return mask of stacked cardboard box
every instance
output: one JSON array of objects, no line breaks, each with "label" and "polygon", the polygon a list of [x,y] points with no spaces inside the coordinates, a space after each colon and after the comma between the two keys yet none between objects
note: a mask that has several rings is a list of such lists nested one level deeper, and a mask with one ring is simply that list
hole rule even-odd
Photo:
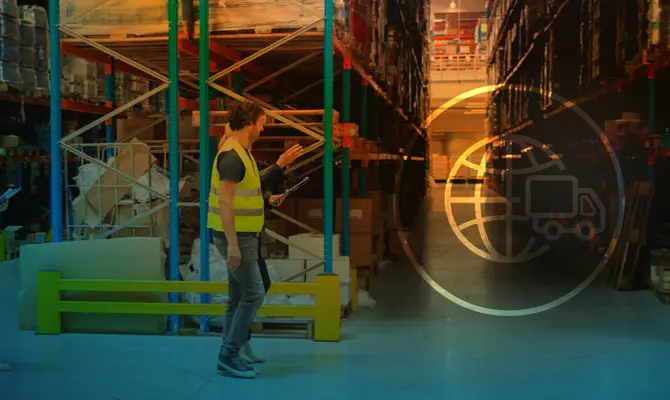
[{"label": "stacked cardboard box", "polygon": [[449,172],[449,167],[448,156],[444,155],[434,154],[431,158],[431,174],[433,178],[437,181],[442,181],[447,179]]}]

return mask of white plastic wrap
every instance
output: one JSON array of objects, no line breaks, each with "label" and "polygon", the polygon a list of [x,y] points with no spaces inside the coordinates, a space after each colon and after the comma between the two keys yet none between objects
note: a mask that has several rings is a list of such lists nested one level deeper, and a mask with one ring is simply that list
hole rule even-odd
[{"label": "white plastic wrap", "polygon": [[35,25],[30,24],[23,20],[20,20],[20,37],[22,46],[31,47],[35,46]]},{"label": "white plastic wrap", "polygon": [[[149,172],[138,179],[138,182],[150,187],[160,193],[168,196],[170,190],[169,179],[154,166]],[[147,203],[151,201],[151,192],[138,185],[134,184],[132,188],[132,194],[136,201],[142,203]]]},{"label": "white plastic wrap", "polygon": [[20,67],[21,76],[22,80],[22,85],[24,90],[33,90],[37,88],[37,79],[35,70],[31,68]]},{"label": "white plastic wrap", "polygon": [[25,47],[21,46],[20,51],[19,64],[21,68],[27,68],[34,69],[36,56],[36,52],[33,48],[29,47]]},{"label": "white plastic wrap", "polygon": [[22,82],[21,73],[19,68],[18,63],[12,62],[0,61],[0,83],[3,83],[13,87],[16,89],[21,90],[22,88]]},{"label": "white plastic wrap", "polygon": [[6,61],[15,63],[19,60],[20,56],[20,48],[19,44],[15,40],[7,38],[0,38],[0,61]]},{"label": "white plastic wrap", "polygon": [[10,38],[19,41],[20,39],[20,24],[17,18],[6,15],[0,14],[0,37]]},{"label": "white plastic wrap", "polygon": [[48,29],[48,22],[47,13],[46,9],[40,6],[30,6],[24,5],[20,7],[20,18],[24,20],[34,26],[38,28],[44,29]]},{"label": "white plastic wrap", "polygon": [[[105,171],[103,167],[93,163],[89,163],[80,166],[78,170],[78,174],[73,178],[80,192],[80,195],[89,191],[93,186],[98,181]],[[113,163],[113,157],[108,164]]]},{"label": "white plastic wrap", "polygon": [[[111,0],[96,8],[100,0],[61,0],[61,19],[67,20],[74,16],[78,16],[87,10],[95,8],[95,10],[67,23],[67,26],[84,35],[114,35],[131,33],[135,35],[146,35],[167,34],[168,28],[167,0],[147,0],[140,2],[132,0]],[[210,31],[260,30],[274,28],[298,28],[308,24],[323,16],[324,0],[211,0],[210,5]],[[198,8],[197,0],[194,8]]]},{"label": "white plastic wrap", "polygon": [[16,0],[4,0],[0,1],[0,13],[6,15],[13,16],[11,17],[18,18],[19,16],[19,9]]}]

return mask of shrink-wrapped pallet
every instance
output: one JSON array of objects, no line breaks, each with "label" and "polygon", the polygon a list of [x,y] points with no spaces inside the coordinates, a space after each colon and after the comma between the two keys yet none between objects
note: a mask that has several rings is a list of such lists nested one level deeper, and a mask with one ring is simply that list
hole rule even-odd
[{"label": "shrink-wrapped pallet", "polygon": [[[168,31],[168,15],[167,0],[147,0],[140,2],[132,0],[110,0],[96,8],[100,0],[62,0],[61,5],[62,20],[67,21],[65,25],[82,35],[93,36],[160,35],[166,35]],[[323,16],[324,6],[323,0],[211,0],[210,5],[210,31],[230,31],[249,30],[264,31],[273,29],[300,28],[315,21]],[[183,23],[181,8],[178,19]],[[195,10],[200,5],[195,1]],[[196,32],[199,26],[196,19]]]}]

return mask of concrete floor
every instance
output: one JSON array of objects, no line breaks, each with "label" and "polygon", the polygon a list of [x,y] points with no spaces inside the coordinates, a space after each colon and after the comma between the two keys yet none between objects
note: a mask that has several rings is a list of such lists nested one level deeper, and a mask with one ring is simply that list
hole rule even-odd
[{"label": "concrete floor", "polygon": [[[0,268],[0,356],[13,364],[13,371],[0,374],[0,399],[170,400],[227,398],[262,399],[367,399],[371,398],[488,400],[508,397],[516,399],[619,399],[665,397],[668,362],[670,355],[670,307],[661,304],[648,292],[620,293],[608,288],[601,278],[571,301],[542,313],[521,317],[499,317],[481,314],[456,305],[432,289],[410,263],[398,263],[383,270],[371,291],[378,304],[375,310],[362,310],[344,324],[344,340],[337,344],[317,343],[296,339],[253,339],[257,352],[269,358],[258,379],[249,381],[216,376],[214,369],[218,338],[64,334],[50,337],[17,331],[16,303],[18,263],[4,263]],[[508,310],[538,306],[563,295],[583,280],[593,268],[557,254],[521,265],[497,264],[481,259],[459,243],[445,218],[442,187],[426,202],[428,222],[425,272],[439,285],[459,298],[489,309]],[[454,212],[458,217],[471,218],[467,210]],[[561,265],[570,272],[559,276],[557,272]],[[468,194],[468,189],[458,188],[459,193]]]}]

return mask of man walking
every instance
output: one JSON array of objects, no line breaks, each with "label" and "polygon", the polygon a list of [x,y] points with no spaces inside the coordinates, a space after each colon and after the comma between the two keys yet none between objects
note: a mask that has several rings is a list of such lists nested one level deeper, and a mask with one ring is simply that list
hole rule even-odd
[{"label": "man walking", "polygon": [[[261,188],[262,188],[264,199],[269,199],[265,205],[266,209],[270,206],[280,206],[281,202],[275,203],[272,201],[278,197],[271,194],[278,193],[284,177],[283,169],[295,161],[301,154],[302,150],[302,146],[298,144],[293,146],[280,156],[276,163],[260,171]],[[243,171],[246,169],[241,159],[234,157],[225,158],[225,152],[221,152],[217,159],[226,161],[222,163],[217,162],[220,177],[225,176],[231,177],[236,181],[243,178],[243,173],[233,173],[233,171]],[[271,281],[267,265],[265,261],[267,254],[263,238],[264,234],[262,231],[259,240],[258,263],[265,295],[271,286]],[[251,328],[248,333],[247,342],[241,345],[239,352],[241,360],[248,364],[264,363],[264,359],[256,355],[250,344],[251,336]],[[218,151],[220,151],[226,142],[231,136],[232,131],[227,123],[225,133],[220,140],[218,146]],[[247,147],[246,150],[251,150],[251,147]],[[260,167],[260,163],[256,164]]]},{"label": "man walking", "polygon": [[213,232],[214,243],[226,261],[229,271],[229,298],[224,323],[225,329],[221,348],[218,359],[218,370],[236,377],[251,378],[257,376],[254,368],[240,357],[240,347],[247,345],[249,332],[257,313],[263,302],[265,295],[265,290],[259,266],[259,239],[264,223],[264,210],[267,200],[274,201],[273,196],[266,200],[261,184],[261,178],[256,162],[250,152],[251,146],[259,137],[267,117],[261,108],[251,103],[242,103],[230,110],[228,117],[230,129],[217,154],[213,168],[209,201],[208,226]]}]

